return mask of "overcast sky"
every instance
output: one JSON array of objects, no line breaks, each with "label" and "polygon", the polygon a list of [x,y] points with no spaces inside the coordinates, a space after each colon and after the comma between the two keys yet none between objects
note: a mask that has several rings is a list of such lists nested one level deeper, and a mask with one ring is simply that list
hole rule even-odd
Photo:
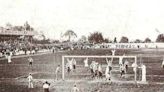
[{"label": "overcast sky", "polygon": [[27,21],[38,31],[43,31],[47,37],[53,38],[57,38],[56,39],[60,37],[61,31],[63,34],[66,30],[70,29],[77,33],[78,37],[81,37],[82,34],[87,36],[94,31],[98,31],[102,32],[105,37],[112,39],[115,37],[127,36],[131,39],[144,39],[147,37],[151,38],[154,41],[159,33],[155,31],[156,27],[162,34],[164,31],[164,0],[0,0],[0,26],[4,26],[8,22],[14,25],[23,25]]}]

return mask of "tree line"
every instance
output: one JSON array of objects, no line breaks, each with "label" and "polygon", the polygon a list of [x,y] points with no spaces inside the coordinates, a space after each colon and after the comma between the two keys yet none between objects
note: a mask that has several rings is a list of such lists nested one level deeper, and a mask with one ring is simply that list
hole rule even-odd
[{"label": "tree line", "polygon": [[[91,43],[113,43],[111,42],[118,43],[130,43],[129,38],[125,36],[122,36],[119,42],[116,37],[112,40],[109,39],[104,37],[102,33],[97,31],[96,32],[90,33],[88,37],[87,37],[83,35],[79,40],[80,41],[89,41]],[[68,37],[68,40],[69,42],[72,37],[77,37],[77,35],[74,31],[70,30],[69,30],[65,32],[63,36]],[[147,37],[147,38],[144,39],[146,40],[137,39],[134,41],[132,42],[135,43],[149,43],[153,41],[151,39]],[[157,37],[156,42],[164,42],[164,34],[159,34]]]}]

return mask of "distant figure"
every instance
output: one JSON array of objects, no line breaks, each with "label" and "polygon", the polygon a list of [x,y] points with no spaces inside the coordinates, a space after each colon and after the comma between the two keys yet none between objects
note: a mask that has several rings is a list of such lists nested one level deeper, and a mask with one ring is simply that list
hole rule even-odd
[{"label": "distant figure", "polygon": [[94,72],[93,68],[95,63],[95,61],[91,61],[93,62],[90,64],[90,68],[92,79],[94,76]]},{"label": "distant figure", "polygon": [[94,75],[95,76],[93,77],[98,76],[98,62],[95,62],[93,66]]},{"label": "distant figure", "polygon": [[138,72],[137,71],[137,67],[138,67],[137,63],[134,62],[132,65],[134,73]]},{"label": "distant figure", "polygon": [[107,81],[110,81],[111,80],[111,76],[109,75],[111,75],[111,71],[109,71],[109,67],[107,65],[105,72],[105,76]]},{"label": "distant figure", "polygon": [[28,88],[34,88],[33,85],[33,78],[31,74],[29,74],[28,78],[27,76],[28,80],[29,84],[28,83]]},{"label": "distant figure", "polygon": [[164,57],[162,63],[161,67],[164,69]]},{"label": "distant figure", "polygon": [[103,73],[101,64],[98,64],[98,78],[102,78],[103,77]]},{"label": "distant figure", "polygon": [[35,50],[34,49],[30,52],[34,55],[35,54]]},{"label": "distant figure", "polygon": [[29,66],[32,66],[33,62],[33,61],[32,57],[30,57],[28,58],[29,64]]},{"label": "distant figure", "polygon": [[43,88],[44,92],[49,92],[50,83],[47,82],[47,80],[44,84],[43,82]]},{"label": "distant figure", "polygon": [[119,65],[122,66],[123,64],[123,60],[122,62],[123,58],[124,57],[120,57],[119,60]]},{"label": "distant figure", "polygon": [[137,44],[138,50],[140,48],[139,44],[138,46]]},{"label": "distant figure", "polygon": [[9,63],[13,62],[11,60],[11,54],[9,54],[8,56],[7,54],[8,63]]},{"label": "distant figure", "polygon": [[68,61],[66,64],[67,73],[70,74],[71,70],[70,67],[70,63]]},{"label": "distant figure", "polygon": [[76,61],[73,57],[72,61],[73,69],[74,73],[76,70]]},{"label": "distant figure", "polygon": [[60,71],[60,65],[58,65],[55,71],[56,79],[57,81],[58,79],[58,74]]},{"label": "distant figure", "polygon": [[122,64],[120,67],[120,72],[121,76],[119,77],[123,77],[125,74],[125,66]]},{"label": "distant figure", "polygon": [[111,51],[113,56],[115,56],[115,51],[117,50],[114,49],[112,50]]},{"label": "distant figure", "polygon": [[73,88],[72,88],[71,92],[79,92],[80,91],[78,87],[77,87],[75,83]]},{"label": "distant figure", "polygon": [[107,66],[109,67],[109,71],[113,70],[112,69],[112,66],[113,58],[110,60],[109,61],[106,57]]},{"label": "distant figure", "polygon": [[55,49],[56,48],[52,47],[52,52],[55,53]]},{"label": "distant figure", "polygon": [[128,69],[128,67],[129,63],[126,59],[124,63],[125,69],[125,73],[127,73]]},{"label": "distant figure", "polygon": [[88,59],[87,57],[84,61],[84,67],[88,67]]},{"label": "distant figure", "polygon": [[141,66],[142,72],[142,82],[146,82],[146,66],[144,65]]}]

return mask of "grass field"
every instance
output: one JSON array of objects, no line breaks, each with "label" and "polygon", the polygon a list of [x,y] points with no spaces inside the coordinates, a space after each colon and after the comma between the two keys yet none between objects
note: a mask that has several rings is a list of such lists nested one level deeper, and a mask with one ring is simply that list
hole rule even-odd
[{"label": "grass field", "polygon": [[[131,50],[133,49],[125,50],[118,50],[116,51],[116,55],[123,55],[124,53],[127,55],[133,55],[138,56],[137,60],[138,64],[143,63],[147,66],[147,79],[148,83],[146,84],[141,84],[139,83],[137,84],[133,82],[134,78],[134,75],[132,71],[132,68],[129,68],[128,74],[128,78],[119,78],[118,64],[118,60],[116,59],[115,58],[113,63],[115,67],[114,66],[113,76],[113,78],[114,76],[116,81],[109,83],[104,80],[96,80],[96,81],[90,78],[90,72],[86,69],[83,68],[83,59],[76,59],[78,62],[78,66],[76,72],[77,73],[72,73],[68,77],[67,73],[65,76],[66,80],[65,81],[61,80],[61,72],[59,81],[54,81],[55,77],[55,69],[57,65],[61,65],[61,56],[64,55],[110,55],[111,53],[109,49],[99,49],[95,50],[91,49],[92,50],[78,50],[62,52],[58,52],[54,54],[50,53],[32,56],[33,60],[34,58],[34,63],[32,68],[29,68],[27,58],[29,58],[25,56],[14,58],[11,60],[14,61],[10,64],[7,64],[7,60],[5,59],[1,59],[0,62],[0,92],[43,92],[42,87],[42,83],[46,80],[48,80],[51,84],[50,92],[70,92],[71,87],[73,87],[73,85],[76,81],[78,87],[80,88],[81,92],[98,92],[98,90],[101,92],[163,92],[164,88],[164,71],[161,67],[162,59],[164,55],[164,50],[162,49],[145,49]],[[34,89],[28,89],[28,82],[26,77],[31,72],[35,80],[34,83]],[[99,61],[103,64],[105,64],[105,59],[89,59],[89,63],[93,60]],[[130,65],[133,61],[134,60],[130,59],[129,59]],[[136,80],[140,80],[140,76],[138,76]],[[103,67],[103,70],[105,70],[105,67]]]}]

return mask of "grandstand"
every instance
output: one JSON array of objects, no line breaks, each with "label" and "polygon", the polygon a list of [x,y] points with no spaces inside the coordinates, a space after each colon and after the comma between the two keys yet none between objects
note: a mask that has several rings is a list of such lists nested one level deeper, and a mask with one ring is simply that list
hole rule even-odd
[{"label": "grandstand", "polygon": [[17,40],[24,36],[24,37],[28,38],[32,38],[33,36],[37,34],[37,32],[36,31],[22,30],[15,30],[14,28],[10,29],[5,28],[1,27],[0,30],[0,41],[6,41],[13,40]]}]

